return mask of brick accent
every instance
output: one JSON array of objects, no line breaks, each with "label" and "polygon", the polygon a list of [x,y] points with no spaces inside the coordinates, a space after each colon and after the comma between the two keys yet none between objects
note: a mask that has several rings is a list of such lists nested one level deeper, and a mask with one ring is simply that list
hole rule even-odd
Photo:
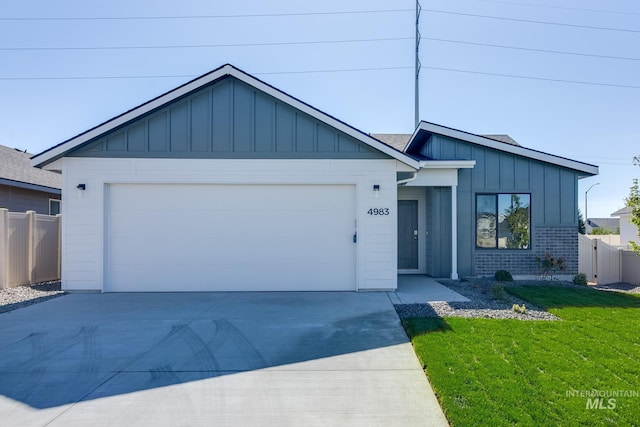
[{"label": "brick accent", "polygon": [[503,269],[508,271],[513,275],[536,275],[540,273],[538,265],[535,260],[536,256],[543,256],[548,252],[553,258],[564,257],[567,269],[558,274],[568,274],[573,275],[578,273],[578,226],[551,227],[538,226],[533,228],[532,242],[534,246],[529,250],[486,250],[476,249],[474,258],[475,276],[491,276],[498,270]]}]

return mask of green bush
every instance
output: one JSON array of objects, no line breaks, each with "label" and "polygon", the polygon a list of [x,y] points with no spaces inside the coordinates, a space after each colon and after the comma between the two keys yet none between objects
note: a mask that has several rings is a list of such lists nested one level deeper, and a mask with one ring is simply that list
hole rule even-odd
[{"label": "green bush", "polygon": [[491,291],[494,298],[494,299],[501,300],[505,300],[506,298],[506,293],[504,285],[500,283],[494,283],[491,287]]},{"label": "green bush", "polygon": [[587,281],[586,274],[582,273],[577,273],[573,278],[573,282],[575,285],[586,286],[587,286]]},{"label": "green bush", "polygon": [[494,277],[496,281],[506,282],[510,282],[514,281],[512,276],[508,271],[504,270],[499,270],[495,273]]}]

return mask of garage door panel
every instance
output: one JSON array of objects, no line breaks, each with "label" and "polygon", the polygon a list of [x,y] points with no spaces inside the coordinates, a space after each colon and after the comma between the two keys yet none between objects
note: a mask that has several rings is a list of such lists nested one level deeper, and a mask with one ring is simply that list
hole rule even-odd
[{"label": "garage door panel", "polygon": [[355,245],[352,240],[355,223],[355,187],[351,185],[151,185],[119,184],[110,186],[108,224],[107,291],[288,290],[355,290]]}]

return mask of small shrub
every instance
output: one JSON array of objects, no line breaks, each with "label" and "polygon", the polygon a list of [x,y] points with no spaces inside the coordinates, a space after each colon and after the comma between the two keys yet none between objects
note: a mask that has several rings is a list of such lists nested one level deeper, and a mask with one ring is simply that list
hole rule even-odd
[{"label": "small shrub", "polygon": [[587,286],[587,281],[586,274],[582,273],[577,273],[573,278],[573,283],[576,285],[583,286]]},{"label": "small shrub", "polygon": [[517,304],[513,304],[511,311],[522,314],[526,314],[526,305],[524,304],[521,306]]},{"label": "small shrub", "polygon": [[501,300],[505,300],[506,298],[506,294],[504,285],[500,283],[494,283],[491,287],[491,291],[494,298],[494,299]]},{"label": "small shrub", "polygon": [[554,258],[547,252],[544,257],[536,256],[535,259],[540,269],[542,275],[553,279],[553,275],[559,271],[564,271],[566,268],[566,263],[563,257]]},{"label": "small shrub", "polygon": [[495,273],[494,277],[496,281],[507,282],[512,282],[513,280],[512,274],[505,270],[499,270]]}]

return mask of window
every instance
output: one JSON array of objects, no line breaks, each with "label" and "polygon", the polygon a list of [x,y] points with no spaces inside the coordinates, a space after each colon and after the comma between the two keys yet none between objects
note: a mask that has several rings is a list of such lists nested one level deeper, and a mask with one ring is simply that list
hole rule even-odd
[{"label": "window", "polygon": [[480,248],[517,249],[530,249],[530,225],[531,221],[530,202],[531,194],[477,194],[476,199],[476,247]]},{"label": "window", "polygon": [[49,215],[56,215],[60,214],[60,200],[54,199],[49,199]]}]

